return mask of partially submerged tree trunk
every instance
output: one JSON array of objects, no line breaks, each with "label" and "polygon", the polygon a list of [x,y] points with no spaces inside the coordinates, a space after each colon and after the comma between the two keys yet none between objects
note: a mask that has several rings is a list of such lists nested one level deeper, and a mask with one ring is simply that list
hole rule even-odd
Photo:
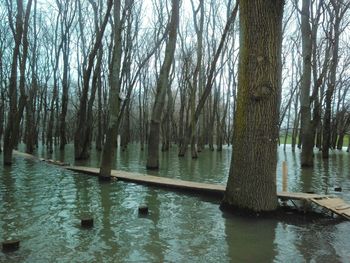
[{"label": "partially submerged tree trunk", "polygon": [[168,34],[169,36],[166,47],[164,60],[160,72],[159,77],[157,81],[157,87],[155,100],[152,112],[150,127],[150,131],[148,144],[147,169],[159,169],[159,153],[160,131],[160,123],[162,118],[162,112],[164,108],[166,92],[169,84],[169,74],[171,66],[173,61],[175,50],[176,44],[177,30],[179,22],[179,0],[172,0],[172,12],[171,19],[169,25],[169,30]]},{"label": "partially submerged tree trunk", "polygon": [[308,0],[303,0],[302,5],[301,20],[302,42],[303,69],[302,82],[300,94],[300,108],[301,114],[300,118],[301,126],[301,142],[302,146],[301,159],[301,166],[313,166],[313,156],[314,136],[312,127],[311,116],[310,100],[311,80],[311,68],[312,48],[312,44],[310,22],[310,8],[311,2]]},{"label": "partially submerged tree trunk", "polygon": [[105,143],[103,147],[101,161],[99,178],[102,180],[109,180],[111,175],[111,171],[114,158],[115,160],[115,152],[117,140],[118,124],[118,118],[120,107],[120,91],[121,83],[120,79],[121,65],[122,45],[121,26],[122,28],[121,15],[121,5],[120,1],[114,1],[114,42],[113,55],[112,62],[110,70],[110,79],[109,100],[108,104],[109,110],[109,116],[108,125],[106,133],[106,139]]},{"label": "partially submerged tree trunk", "polygon": [[235,118],[233,138],[234,143],[229,177],[222,207],[233,207],[254,212],[271,211],[277,209],[276,178],[277,148],[279,109],[281,86],[281,52],[283,7],[284,1],[280,0],[258,0],[254,1],[240,1],[240,54],[238,84],[237,107]]},{"label": "partially submerged tree trunk", "polygon": [[[17,6],[16,27],[14,33],[15,46],[14,47],[12,59],[11,72],[9,84],[9,105],[10,111],[8,115],[8,118],[4,136],[4,165],[12,165],[12,153],[13,149],[18,143],[19,128],[25,104],[25,94],[23,94],[25,77],[25,69],[27,56],[28,46],[27,32],[28,32],[30,13],[32,0],[28,0],[24,20],[23,18],[23,5],[22,1],[18,1]],[[19,57],[21,57],[20,72],[20,85],[21,96],[19,101],[19,105],[17,105],[18,92],[17,89],[17,74]],[[21,42],[23,46],[23,52],[21,56],[20,51]],[[13,19],[10,16],[9,19]]]},{"label": "partially submerged tree trunk", "polygon": [[323,132],[322,157],[325,159],[329,158],[329,149],[331,145],[331,119],[333,95],[335,90],[337,73],[337,69],[339,61],[339,50],[340,34],[344,31],[341,27],[341,23],[344,16],[347,11],[350,7],[350,2],[343,3],[340,1],[331,1],[331,5],[334,7],[334,12],[329,15],[334,16],[334,20],[332,24],[333,28],[332,33],[333,31],[334,36],[329,40],[332,41],[332,59],[330,67],[329,79],[325,96],[325,104]]},{"label": "partially submerged tree trunk", "polygon": [[88,99],[90,83],[90,79],[92,72],[94,64],[95,59],[98,53],[98,51],[101,47],[101,43],[113,4],[113,0],[109,0],[107,6],[107,10],[102,23],[98,32],[96,32],[96,38],[93,46],[90,52],[88,59],[88,64],[84,70],[83,77],[83,82],[82,93],[80,99],[76,132],[75,131],[74,145],[75,159],[78,160],[85,159],[89,158],[90,154],[90,124],[88,118]]},{"label": "partially submerged tree trunk", "polygon": [[35,118],[36,106],[36,99],[38,86],[37,79],[38,72],[37,71],[37,27],[36,20],[37,6],[37,2],[38,1],[34,0],[33,25],[34,37],[33,41],[34,43],[32,48],[31,71],[31,75],[32,81],[31,86],[29,89],[29,95],[28,99],[26,103],[26,121],[25,125],[26,125],[25,135],[26,153],[33,154],[36,144],[36,122]]},{"label": "partially submerged tree trunk", "polygon": [[98,77],[97,84],[98,103],[98,109],[97,126],[96,145],[96,149],[97,151],[101,151],[102,150],[103,140],[103,127],[102,129],[103,123],[103,118],[102,99],[102,88],[101,73]]}]

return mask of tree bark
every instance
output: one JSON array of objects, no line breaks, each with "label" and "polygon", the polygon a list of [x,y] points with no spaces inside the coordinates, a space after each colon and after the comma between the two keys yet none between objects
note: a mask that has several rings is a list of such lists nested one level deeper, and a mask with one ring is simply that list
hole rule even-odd
[{"label": "tree bark", "polygon": [[150,127],[150,131],[148,144],[147,169],[159,169],[159,158],[160,124],[162,117],[162,112],[164,107],[165,101],[165,97],[166,93],[169,83],[169,74],[170,70],[173,60],[175,51],[177,34],[177,30],[179,22],[179,0],[172,0],[172,13],[170,22],[169,26],[168,39],[166,47],[164,60],[160,72],[159,77],[157,81],[157,87],[155,100],[152,112]]},{"label": "tree bark", "polygon": [[308,0],[303,0],[302,5],[301,20],[302,42],[303,71],[301,88],[300,95],[300,107],[301,114],[300,118],[301,126],[301,142],[302,146],[301,159],[301,166],[313,166],[313,156],[314,136],[312,127],[310,103],[311,77],[311,68],[312,48],[312,44],[310,22],[310,8],[311,2]]},{"label": "tree bark", "polygon": [[120,107],[120,100],[119,96],[121,84],[120,78],[121,66],[122,44],[121,27],[122,29],[121,14],[121,5],[120,1],[114,1],[114,42],[113,55],[111,67],[110,72],[109,103],[108,101],[109,113],[109,117],[105,143],[103,147],[99,177],[102,180],[109,180],[111,175],[111,171],[114,159],[115,159],[115,152],[117,140],[117,136],[119,123],[118,122],[118,118]]},{"label": "tree bark", "polygon": [[283,8],[284,0],[257,0],[255,1],[240,1],[240,49],[238,83],[237,108],[235,115],[233,138],[234,143],[229,177],[223,202],[223,207],[234,207],[251,212],[270,211],[277,209],[276,176],[279,109],[281,88],[281,53]]},{"label": "tree bark", "polygon": [[37,11],[37,2],[38,1],[34,0],[33,24],[33,29],[34,33],[33,42],[31,67],[32,81],[31,86],[29,90],[29,97],[26,104],[26,129],[25,133],[26,153],[32,154],[34,151],[36,143],[36,122],[35,118],[37,89],[38,88],[37,77],[37,37],[36,15]]}]

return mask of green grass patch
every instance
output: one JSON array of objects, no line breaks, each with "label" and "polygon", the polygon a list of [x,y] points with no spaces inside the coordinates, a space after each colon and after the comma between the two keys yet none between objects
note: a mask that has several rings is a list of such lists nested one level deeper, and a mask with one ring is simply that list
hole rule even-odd
[{"label": "green grass patch", "polygon": [[[346,135],[344,138],[343,145],[343,147],[348,147],[350,138],[350,135]],[[290,135],[287,136],[286,144],[291,144],[292,142],[292,136]],[[284,144],[285,140],[285,135],[280,135],[280,143],[281,145]]]},{"label": "green grass patch", "polygon": [[349,145],[350,135],[346,135],[344,139],[343,146],[346,147]]},{"label": "green grass patch", "polygon": [[[285,142],[285,135],[280,135],[279,141],[280,139],[280,144],[284,144]],[[292,142],[292,136],[290,135],[287,136],[286,144],[291,144]]]}]

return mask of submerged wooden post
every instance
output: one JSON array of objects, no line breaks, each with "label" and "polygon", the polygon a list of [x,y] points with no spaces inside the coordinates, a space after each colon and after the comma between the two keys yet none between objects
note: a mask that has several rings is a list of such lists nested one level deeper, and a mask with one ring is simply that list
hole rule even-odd
[{"label": "submerged wooden post", "polygon": [[140,206],[139,205],[138,211],[139,215],[147,215],[149,210],[148,211],[148,206],[144,204]]},{"label": "submerged wooden post", "polygon": [[286,192],[288,187],[287,186],[288,174],[286,161],[283,161],[282,164],[282,191],[285,192]]},{"label": "submerged wooden post", "polygon": [[8,252],[15,251],[19,249],[20,241],[18,240],[7,240],[2,243],[2,251],[4,252]]},{"label": "submerged wooden post", "polygon": [[85,217],[81,219],[81,227],[84,228],[92,228],[93,226],[93,218],[87,217]]}]

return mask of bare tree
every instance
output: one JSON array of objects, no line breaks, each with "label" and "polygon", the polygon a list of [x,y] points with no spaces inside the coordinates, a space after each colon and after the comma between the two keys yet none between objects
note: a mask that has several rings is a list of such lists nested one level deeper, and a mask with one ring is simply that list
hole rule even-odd
[{"label": "bare tree", "polygon": [[[9,106],[10,110],[4,136],[4,165],[12,165],[12,151],[18,142],[20,122],[22,117],[26,98],[24,87],[26,62],[28,49],[28,35],[27,37],[32,0],[28,0],[26,10],[23,18],[23,1],[18,0],[17,3],[16,26],[12,20],[12,7],[7,0],[9,22],[15,41],[15,45],[13,51],[11,70],[11,74],[9,84],[9,99],[10,97]],[[17,89],[17,78],[18,62],[21,55],[21,58],[19,68],[20,74],[19,85],[20,95],[19,104],[17,105],[18,92]],[[20,46],[23,45],[22,56],[20,53]]]},{"label": "bare tree", "polygon": [[98,53],[98,51],[101,47],[101,43],[103,36],[104,32],[106,28],[109,17],[113,4],[113,0],[109,0],[107,4],[107,10],[100,28],[98,32],[96,32],[96,37],[91,50],[89,54],[86,67],[84,68],[83,77],[83,81],[82,92],[80,98],[78,114],[78,122],[75,134],[74,142],[75,158],[76,160],[83,159],[87,159],[90,155],[90,124],[87,119],[88,101],[88,95],[90,87],[90,80],[95,60],[95,58]]},{"label": "bare tree", "polygon": [[333,9],[328,8],[329,15],[334,19],[332,25],[332,29],[331,31],[333,34],[331,39],[332,43],[331,49],[332,47],[332,58],[326,92],[325,97],[325,109],[323,125],[323,133],[322,156],[324,158],[329,158],[329,150],[331,142],[331,116],[332,100],[335,89],[337,73],[337,69],[339,61],[339,42],[340,36],[343,31],[341,24],[344,17],[350,6],[350,2],[345,3],[339,0],[331,0],[330,2]]},{"label": "bare tree", "polygon": [[148,144],[147,169],[159,169],[159,160],[160,124],[165,101],[166,92],[168,88],[169,82],[169,74],[171,66],[173,62],[176,44],[177,32],[179,21],[179,0],[172,0],[172,12],[170,21],[168,25],[168,38],[165,51],[165,55],[164,59],[159,75],[157,82],[157,87],[155,100],[152,112],[150,127],[150,132]]}]

